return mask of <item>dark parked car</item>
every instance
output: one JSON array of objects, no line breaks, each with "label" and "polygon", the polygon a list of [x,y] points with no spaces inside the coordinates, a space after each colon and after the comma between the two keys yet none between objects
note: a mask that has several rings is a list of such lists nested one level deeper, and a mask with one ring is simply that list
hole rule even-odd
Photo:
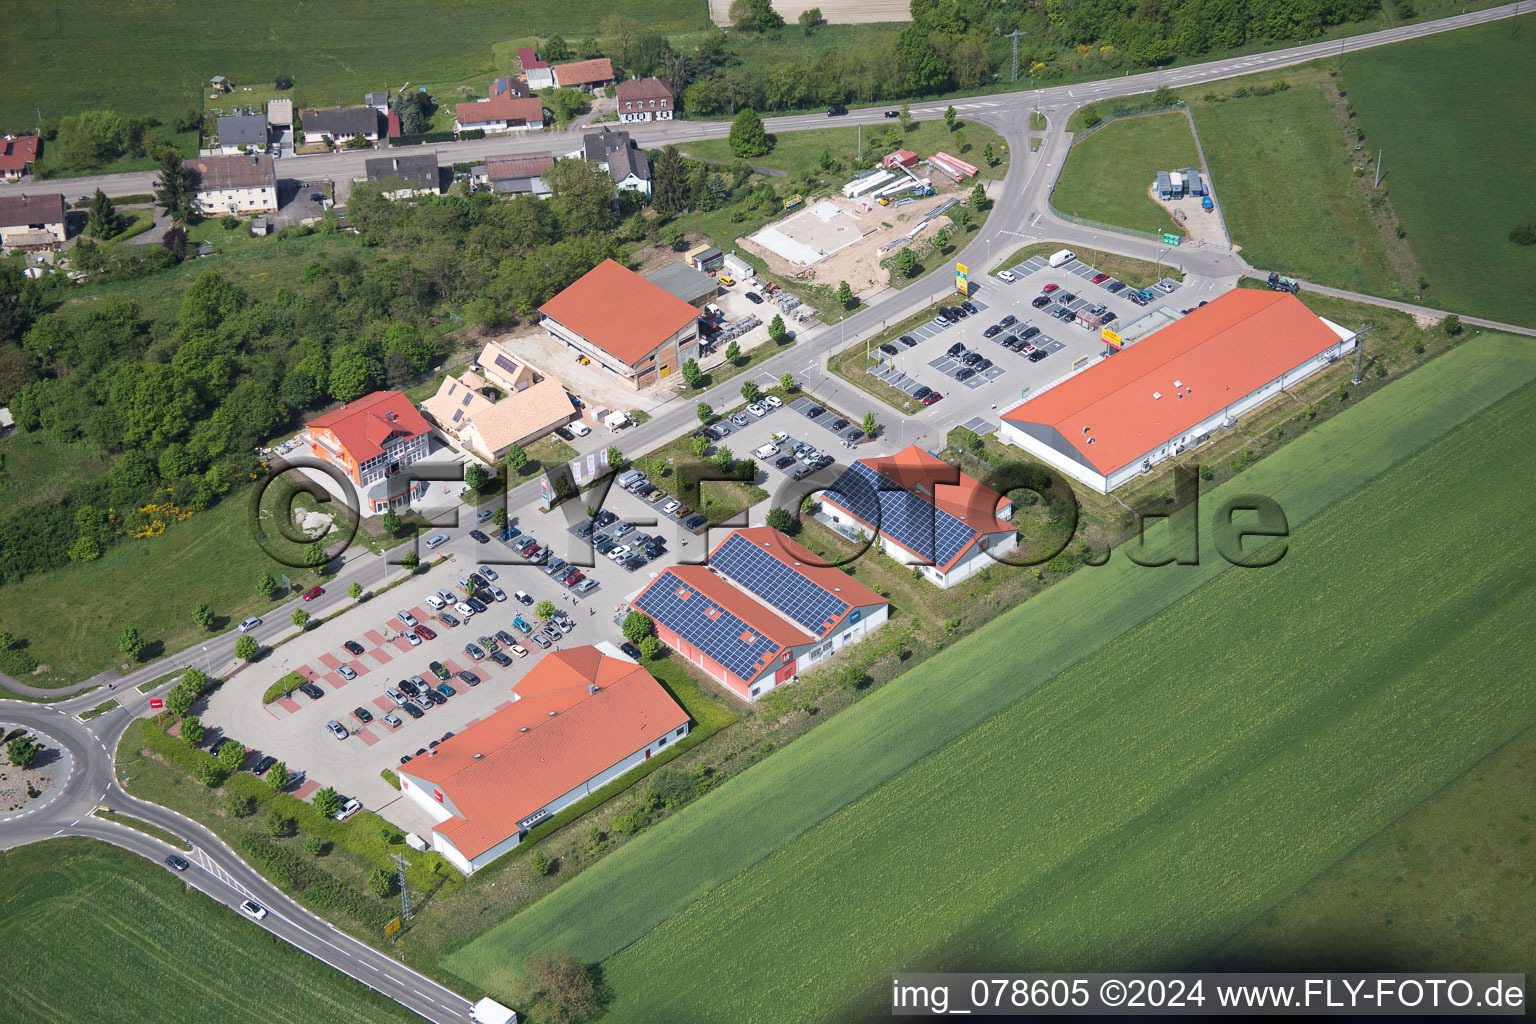
[{"label": "dark parked car", "polygon": [[993,364],[991,360],[983,358],[975,367],[976,372],[982,373],[991,368]]},{"label": "dark parked car", "polygon": [[839,418],[832,421],[831,428],[833,431],[840,432],[848,427],[850,423],[845,419]]},{"label": "dark parked car", "polygon": [[569,441],[574,441],[575,439],[574,434],[565,427],[558,427],[555,432],[562,440]]},{"label": "dark parked car", "polygon": [[397,684],[397,688],[408,696],[414,697],[420,693],[420,688],[411,681],[407,680],[402,680]]},{"label": "dark parked car", "polygon": [[792,465],[795,461],[793,456],[785,455],[778,458],[774,464],[776,468],[782,470]]},{"label": "dark parked car", "polygon": [[486,612],[488,606],[483,603],[478,597],[466,597],[466,603],[478,614],[482,614]]},{"label": "dark parked car", "polygon": [[623,653],[631,658],[638,660],[642,654],[633,643],[626,641],[620,645],[620,649]]},{"label": "dark parked car", "polygon": [[1032,362],[1037,362],[1047,357],[1049,353],[1044,349],[1035,349],[1026,357]]},{"label": "dark parked car", "polygon": [[955,343],[947,350],[946,354],[950,357],[955,357],[963,354],[966,350],[963,344]]},{"label": "dark parked car", "polygon": [[1055,298],[1057,301],[1065,305],[1077,300],[1075,293],[1067,292],[1063,292]]},{"label": "dark parked car", "polygon": [[960,308],[967,314],[974,315],[979,314],[979,310],[970,300],[966,300],[961,303]]},{"label": "dark parked car", "polygon": [[706,517],[697,514],[688,518],[683,524],[689,531],[695,531],[706,525],[708,521]]},{"label": "dark parked car", "polygon": [[1001,333],[1003,329],[1002,324],[989,326],[983,333],[983,337],[988,338],[992,338]]},{"label": "dark parked car", "polygon": [[1026,341],[1039,335],[1041,332],[1038,327],[1030,326],[1020,333],[1020,338]]},{"label": "dark parked car", "polygon": [[913,393],[912,397],[922,403],[927,397],[933,393],[931,387],[923,386]]},{"label": "dark parked car", "polygon": [[318,699],[323,696],[324,691],[310,680],[299,684],[298,689],[312,699]]},{"label": "dark parked car", "polygon": [[414,703],[408,702],[400,709],[405,711],[408,715],[414,719],[419,719],[423,717],[423,711]]},{"label": "dark parked car", "polygon": [[918,344],[917,340],[907,335],[902,335],[897,339],[900,344],[906,348],[910,348],[914,347]]},{"label": "dark parked car", "polygon": [[892,356],[897,355],[899,351],[895,346],[889,343],[882,343],[879,347],[879,351]]},{"label": "dark parked car", "polygon": [[472,687],[480,684],[480,677],[474,672],[467,670],[461,670],[455,675],[467,685]]},{"label": "dark parked car", "polygon": [[276,764],[278,759],[271,755],[265,755],[253,765],[251,770],[254,775],[264,775],[272,766]]},{"label": "dark parked car", "polygon": [[1105,287],[1112,295],[1121,291],[1127,286],[1122,282],[1118,281],[1114,281]]},{"label": "dark parked car", "polygon": [[744,293],[746,298],[755,304],[761,304],[764,300],[755,292],[749,291]]},{"label": "dark parked car", "polygon": [[963,382],[974,376],[975,372],[973,369],[968,368],[964,368],[955,373],[955,379],[958,381]]},{"label": "dark parked car", "polygon": [[364,648],[360,643],[350,640],[343,643],[343,647],[355,656],[362,656],[365,652]]},{"label": "dark parked car", "polygon": [[825,412],[825,409],[819,406],[813,406],[805,412],[807,417],[814,420],[820,416]]},{"label": "dark parked car", "polygon": [[1000,325],[1005,328],[1011,326],[1018,321],[1014,315],[1010,314],[1004,316],[1000,322]]},{"label": "dark parked car", "polygon": [[503,667],[509,667],[512,663],[511,658],[502,651],[497,650],[490,653],[490,659]]},{"label": "dark parked car", "polygon": [[426,690],[423,695],[434,704],[439,705],[443,705],[447,703],[447,696],[436,690]]},{"label": "dark parked car", "polygon": [[1051,304],[1052,300],[1049,296],[1042,295],[1035,298],[1032,302],[1032,306],[1037,309],[1043,308]]},{"label": "dark parked car", "polygon": [[972,367],[981,361],[982,357],[978,352],[968,352],[962,357],[961,361],[965,366]]},{"label": "dark parked car", "polygon": [[372,714],[364,708],[360,706],[355,708],[353,714],[361,723],[365,724],[370,723],[373,719]]}]

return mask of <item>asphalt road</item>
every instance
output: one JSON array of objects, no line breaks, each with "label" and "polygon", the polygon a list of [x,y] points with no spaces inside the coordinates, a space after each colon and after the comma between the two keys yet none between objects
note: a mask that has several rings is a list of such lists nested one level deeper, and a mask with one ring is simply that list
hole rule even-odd
[{"label": "asphalt road", "polygon": [[[68,748],[76,763],[62,794],[37,810],[0,820],[0,847],[11,847],[64,834],[89,835],[161,861],[169,849],[150,837],[91,816],[95,807],[103,803],[187,839],[193,848],[187,881],[231,907],[248,895],[269,908],[268,930],[433,1021],[464,1021],[468,1002],[341,931],[284,897],[205,828],[169,810],[130,797],[114,783],[112,751],[132,717],[147,714],[150,694],[138,694],[136,685],[192,664],[222,674],[233,661],[234,630],[143,667],[115,683],[112,693],[124,706],[84,723],[73,716],[103,699],[99,688],[51,705],[0,700],[0,719],[30,726]],[[1243,75],[1510,17],[1517,8],[1512,5],[1346,39],[1094,83],[952,101],[964,117],[989,123],[1005,136],[1015,159],[984,228],[956,259],[985,270],[1029,242],[1048,240],[1150,260],[1169,257],[1166,249],[1150,242],[1063,222],[1050,214],[1046,200],[1050,183],[1071,142],[1061,127],[1072,110],[1089,101],[1150,91],[1160,84],[1186,86]],[[951,293],[949,278],[940,272],[903,290],[879,293],[865,308],[837,325],[808,328],[793,345],[758,366],[753,375],[793,374],[814,397],[855,415],[874,407],[882,417],[881,451],[940,440],[949,427],[975,412],[940,404],[908,418],[824,372],[830,353]],[[721,408],[739,402],[740,378],[722,383],[704,394],[664,405],[649,422],[614,437],[596,431],[587,442],[604,447],[612,440],[630,453],[644,452],[694,428],[698,400]],[[575,149],[576,133],[542,133],[521,139],[484,140],[439,146],[444,162],[478,159],[491,153]],[[114,195],[147,191],[154,175],[142,173],[0,186],[0,193],[57,188],[71,198],[101,187]],[[1188,275],[1223,282],[1259,272],[1225,249],[1194,248],[1173,255]],[[305,180],[361,175],[366,152],[283,159],[278,166],[283,177]],[[400,570],[357,548],[326,589],[342,594],[353,580],[375,590]],[[667,126],[631,128],[632,136],[645,147],[726,135],[726,123],[680,121]],[[269,610],[255,636],[267,641],[285,632],[297,598]],[[767,120],[770,132],[827,127],[825,115],[798,115]],[[1386,307],[1439,316],[1443,311],[1310,285],[1312,289]],[[1028,153],[1028,114],[1038,108],[1051,124],[1040,152]],[[879,108],[854,111],[833,123],[884,123]],[[1536,331],[1462,314],[1464,322],[1530,335]],[[515,488],[509,507],[535,500],[536,482]],[[446,550],[473,556],[474,543],[459,535]],[[918,117],[942,113],[947,103],[919,104]],[[987,284],[984,274],[973,269],[972,280]]]}]

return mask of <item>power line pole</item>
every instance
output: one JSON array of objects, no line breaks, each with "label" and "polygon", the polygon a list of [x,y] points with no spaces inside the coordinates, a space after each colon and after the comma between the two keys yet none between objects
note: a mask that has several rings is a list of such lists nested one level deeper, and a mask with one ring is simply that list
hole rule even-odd
[{"label": "power line pole", "polygon": [[1012,72],[1011,81],[1016,82],[1018,75],[1018,40],[1019,36],[1028,34],[1016,29],[1016,30],[1006,36],[1012,39]]},{"label": "power line pole", "polygon": [[402,902],[401,918],[404,922],[411,920],[412,916],[406,870],[410,865],[400,854],[391,854],[392,858],[397,864],[399,882]]},{"label": "power line pole", "polygon": [[1372,189],[1379,188],[1381,164],[1382,157],[1384,150],[1379,149],[1378,154],[1378,158],[1375,170],[1375,183]]},{"label": "power line pole", "polygon": [[1371,323],[1366,323],[1356,334],[1356,355],[1352,383],[1356,385],[1360,384],[1363,378],[1362,372],[1363,368],[1363,336],[1375,326]]}]

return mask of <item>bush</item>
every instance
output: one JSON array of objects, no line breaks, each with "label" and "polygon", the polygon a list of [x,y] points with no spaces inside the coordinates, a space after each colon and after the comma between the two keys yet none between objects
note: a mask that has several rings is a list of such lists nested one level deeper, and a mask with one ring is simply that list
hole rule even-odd
[{"label": "bush", "polygon": [[269,685],[263,696],[263,703],[268,704],[273,702],[296,689],[299,683],[306,681],[306,677],[297,671],[293,671]]},{"label": "bush", "polygon": [[245,794],[234,792],[228,792],[224,800],[223,805],[225,812],[233,818],[240,819],[248,817],[255,812],[256,802],[254,798]]},{"label": "bush", "polygon": [[547,853],[542,850],[535,850],[530,859],[530,865],[535,874],[541,876],[548,876],[554,868],[554,862]]},{"label": "bush", "polygon": [[615,817],[612,824],[613,831],[622,835],[631,835],[643,828],[649,821],[647,814],[643,810],[637,809],[631,812]]},{"label": "bush", "polygon": [[210,788],[216,787],[222,783],[226,777],[227,769],[214,758],[206,757],[192,764],[189,770],[192,777],[197,781]]},{"label": "bush", "polygon": [[1276,79],[1271,83],[1269,88],[1273,92],[1277,93],[1285,91],[1289,88],[1288,82],[1283,79]]},{"label": "bush", "polygon": [[[345,912],[367,928],[380,931],[394,915],[393,909],[368,900],[365,895],[317,866],[303,861],[294,853],[279,846],[270,839],[257,833],[249,833],[241,839],[241,845],[249,858],[280,884],[298,894],[302,902],[316,909]],[[374,874],[384,873],[392,890],[395,884],[394,874],[376,868]]]},{"label": "bush", "polygon": [[311,834],[304,839],[304,849],[311,854],[317,857],[326,855],[331,850],[331,843],[317,835]]},{"label": "bush", "polygon": [[1248,87],[1243,86],[1239,86],[1234,89],[1232,94],[1234,98],[1245,98],[1249,93]]},{"label": "bush", "polygon": [[396,874],[383,868],[375,868],[369,874],[367,884],[369,891],[381,898],[388,898],[397,894],[398,888],[398,879]]},{"label": "bush", "polygon": [[1515,244],[1527,246],[1536,245],[1536,226],[1530,225],[1517,225],[1509,232],[1508,239]]},{"label": "bush", "polygon": [[667,765],[653,773],[648,784],[648,796],[654,794],[657,804],[672,809],[680,807],[692,797],[694,792],[694,782],[681,770],[674,765]]},{"label": "bush", "polygon": [[292,836],[296,830],[296,821],[276,808],[270,808],[262,824],[262,830],[265,835],[278,838]]},{"label": "bush", "polygon": [[1463,325],[1458,315],[1454,314],[1450,314],[1441,321],[1441,328],[1444,333],[1453,337],[1460,334],[1463,329]]}]

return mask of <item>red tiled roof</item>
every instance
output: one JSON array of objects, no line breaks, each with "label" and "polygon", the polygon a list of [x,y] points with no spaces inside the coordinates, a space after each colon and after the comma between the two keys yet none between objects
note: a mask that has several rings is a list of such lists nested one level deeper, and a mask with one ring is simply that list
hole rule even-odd
[{"label": "red tiled roof", "polygon": [[1007,421],[1052,427],[1086,462],[1105,475],[1120,469],[1342,340],[1332,329],[1292,294],[1238,288],[1003,414]]},{"label": "red tiled roof", "polygon": [[551,152],[506,156],[492,156],[485,159],[488,178],[493,181],[515,178],[525,178],[538,176],[554,166],[555,160]]},{"label": "red tiled roof", "polygon": [[417,757],[400,771],[438,787],[462,814],[434,827],[469,858],[476,857],[518,832],[518,822],[689,721],[688,716],[647,671],[627,660],[605,656],[594,646],[547,653],[516,686],[518,702],[469,727],[438,746],[432,756]]},{"label": "red tiled roof", "polygon": [[615,78],[610,58],[597,58],[555,66],[553,70],[556,83],[560,87],[608,82]]},{"label": "red tiled roof", "polygon": [[0,171],[25,171],[27,164],[36,160],[39,139],[36,135],[5,139],[0,137]]},{"label": "red tiled roof", "polygon": [[397,434],[412,438],[430,432],[430,427],[407,396],[397,391],[377,391],[309,422],[308,427],[329,429],[346,449],[354,461],[360,464],[382,453],[384,443]]},{"label": "red tiled roof", "polygon": [[865,465],[909,491],[920,493],[929,498],[936,507],[966,522],[981,533],[1015,531],[1015,526],[996,518],[996,511],[1005,501],[1002,495],[923,449],[913,445],[895,454],[859,460]]},{"label": "red tiled roof", "polygon": [[699,310],[638,274],[623,267],[611,259],[607,259],[541,307],[540,312],[579,334],[593,344],[632,366],[698,317]]},{"label": "red tiled roof", "polygon": [[628,101],[659,100],[671,101],[673,97],[670,89],[657,78],[631,79],[619,83],[616,89],[616,99],[621,102]]},{"label": "red tiled roof", "polygon": [[536,98],[519,98],[507,92],[485,101],[460,103],[456,105],[456,115],[460,125],[493,121],[520,121],[528,123],[543,121],[543,109],[541,101]]},{"label": "red tiled roof", "polygon": [[519,61],[524,70],[548,68],[548,64],[537,57],[535,48],[525,47],[518,50]]},{"label": "red tiled roof", "polygon": [[[756,652],[758,671],[774,662],[785,648],[817,643],[817,638],[775,612],[751,596],[701,565],[681,564],[671,567],[656,578],[630,602],[634,607],[644,609],[643,596],[654,589],[661,594],[667,588],[676,588],[680,582],[697,597],[736,617],[763,637],[771,647]],[[679,634],[683,640],[697,644],[699,639]],[[750,633],[742,642],[749,642]]]}]

